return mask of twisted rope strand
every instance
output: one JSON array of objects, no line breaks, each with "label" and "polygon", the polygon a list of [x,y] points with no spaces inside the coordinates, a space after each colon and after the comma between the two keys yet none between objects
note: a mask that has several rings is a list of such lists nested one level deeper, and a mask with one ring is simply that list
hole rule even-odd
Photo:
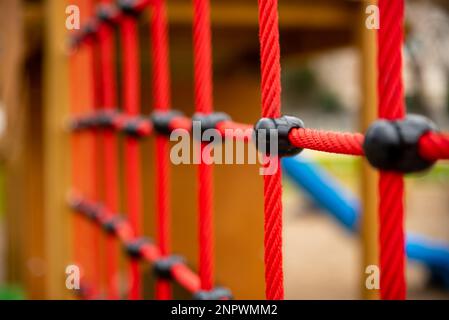
[{"label": "twisted rope strand", "polygon": [[[123,46],[123,71],[124,109],[127,116],[133,116],[139,114],[140,97],[139,52],[137,23],[132,16],[126,16],[122,18],[121,35]],[[132,137],[128,137],[125,142],[125,177],[127,185],[126,196],[126,204],[130,222],[134,234],[141,234],[141,218],[142,212],[140,170],[139,162],[140,160],[140,153],[138,141]],[[141,298],[141,274],[139,268],[138,261],[134,260],[130,260],[129,281],[129,299],[136,300]]]},{"label": "twisted rope strand", "polygon": [[[405,252],[404,231],[404,210],[403,206],[404,196],[404,184],[402,175],[394,172],[381,171],[379,183],[379,215],[380,223],[379,230],[380,252],[380,293],[382,299],[405,299],[406,292],[404,250]],[[379,6],[381,22],[381,26],[378,32],[378,66],[379,70],[378,83],[379,105],[379,117],[392,120],[404,117],[405,113],[402,73],[402,52],[403,38],[404,0],[379,0]]]},{"label": "twisted rope strand", "polygon": [[[193,28],[194,48],[194,66],[195,108],[196,112],[207,114],[213,112],[212,83],[212,62],[211,39],[210,10],[209,0],[194,0],[194,24]],[[211,290],[213,286],[214,270],[213,216],[213,167],[203,162],[202,156],[205,144],[201,143],[199,159],[200,161],[198,172],[198,189],[199,231],[199,271],[201,282],[201,288],[204,290]]]},{"label": "twisted rope strand", "polygon": [[[280,116],[281,110],[280,50],[278,22],[277,0],[259,0],[259,21],[260,29],[259,33],[260,43],[261,67],[262,115],[264,117],[276,118]],[[279,300],[284,298],[283,278],[282,235],[282,197],[281,174],[280,170],[276,170],[276,174],[264,176],[264,209],[265,213],[264,224],[265,268],[266,298],[269,300]],[[276,161],[279,169],[279,158],[269,160]]]},{"label": "twisted rope strand", "polygon": [[[166,5],[164,0],[160,0],[155,2],[152,9],[151,32],[153,60],[153,95],[155,110],[162,111],[168,111],[171,107],[170,77],[169,64],[168,35],[168,26],[166,14]],[[157,222],[156,224],[158,244],[163,257],[165,257],[170,253],[171,247],[171,233],[170,226],[171,222],[170,191],[169,143],[166,137],[157,135],[156,140],[156,201]],[[171,287],[169,281],[162,279],[157,279],[156,286],[156,298],[159,300],[167,300],[172,298]]]}]

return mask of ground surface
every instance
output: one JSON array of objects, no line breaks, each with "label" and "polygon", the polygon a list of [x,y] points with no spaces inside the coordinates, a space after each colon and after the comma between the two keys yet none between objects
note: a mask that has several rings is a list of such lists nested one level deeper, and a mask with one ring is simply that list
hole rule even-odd
[{"label": "ground surface", "polygon": [[[285,189],[284,201],[285,211],[284,229],[286,292],[287,299],[359,299],[360,278],[360,251],[358,239],[346,231],[324,212],[315,207],[294,188],[287,185]],[[429,179],[417,178],[408,179],[407,186],[407,230],[416,232],[449,242],[449,184],[437,176]],[[408,287],[408,297],[414,299],[437,299],[442,298],[449,299],[449,291],[445,292],[427,286],[427,272],[421,265],[409,264],[407,269]],[[348,187],[354,187],[349,180]]]}]

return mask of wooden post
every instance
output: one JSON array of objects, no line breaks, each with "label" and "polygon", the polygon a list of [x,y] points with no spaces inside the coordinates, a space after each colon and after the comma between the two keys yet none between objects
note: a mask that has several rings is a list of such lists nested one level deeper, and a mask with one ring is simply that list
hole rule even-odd
[{"label": "wooden post", "polygon": [[[378,200],[377,193],[377,187],[378,175],[376,171],[372,169],[364,158],[361,167],[361,184],[362,212],[361,229],[362,251],[361,276],[361,283],[362,297],[365,299],[378,299],[379,295],[378,290],[368,290],[365,284],[367,276],[365,272],[368,265],[378,265],[378,225],[377,204]],[[377,55],[376,46],[376,30],[366,28],[365,21],[367,17],[366,10],[366,6],[378,3],[374,0],[364,0],[361,5],[361,16],[359,36],[361,75],[362,106],[360,116],[360,128],[364,133],[368,127],[377,117],[377,64],[376,59]]]},{"label": "wooden post", "polygon": [[66,2],[59,0],[46,0],[45,5],[45,19],[47,23],[45,31],[45,51],[44,72],[45,76],[44,107],[44,178],[45,235],[47,259],[47,299],[59,299],[67,297],[69,292],[65,287],[65,268],[70,263],[69,240],[69,224],[70,214],[65,201],[66,194],[68,190],[69,146],[68,136],[65,132],[63,124],[68,112],[68,91],[67,87],[68,75],[68,59],[64,49],[66,37],[65,18],[65,12]]}]

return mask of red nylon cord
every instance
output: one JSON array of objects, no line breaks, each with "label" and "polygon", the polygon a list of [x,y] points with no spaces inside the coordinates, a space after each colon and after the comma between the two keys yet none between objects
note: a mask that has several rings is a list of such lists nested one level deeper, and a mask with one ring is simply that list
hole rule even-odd
[{"label": "red nylon cord", "polygon": [[[99,135],[97,130],[93,130],[83,134],[85,157],[85,193],[91,198],[95,200],[99,200],[99,190],[97,166]],[[99,77],[97,65],[97,46],[95,42],[88,43],[84,48],[86,56],[85,64],[86,78],[89,77],[85,85],[88,86],[86,93],[86,100],[87,104],[85,107],[85,113],[94,113],[99,108],[99,92],[98,79]],[[102,287],[101,278],[101,269],[100,240],[101,234],[97,228],[92,224],[88,222],[87,229],[88,233],[89,245],[92,249],[88,251],[88,258],[86,262],[88,265],[88,270],[90,289],[93,295],[98,295],[101,291]],[[89,15],[93,12],[93,1],[89,0],[85,2],[85,7],[84,11]]]},{"label": "red nylon cord", "polygon": [[[72,242],[74,263],[79,267],[83,276],[85,273],[85,267],[83,250],[82,246],[83,242],[83,237],[80,235],[84,234],[84,221],[79,216],[73,216],[73,228],[72,232],[73,234]],[[80,165],[81,161],[81,135],[79,133],[71,135],[71,173],[72,187],[80,191],[82,186]],[[73,55],[70,60],[70,74],[72,81],[70,81],[71,86],[70,87],[71,104],[70,109],[72,116],[76,116],[79,112],[80,102],[78,98],[79,97],[78,88],[81,79],[78,66],[79,66],[79,55]]]},{"label": "red nylon cord", "polygon": [[[208,0],[194,0],[194,20],[193,24],[194,54],[195,106],[196,112],[208,114],[212,112],[212,64],[210,10],[210,4]],[[198,183],[199,237],[199,271],[202,290],[209,290],[213,289],[214,271],[213,219],[213,171],[211,166],[204,163],[201,155],[205,144],[201,144],[200,162],[198,172]]]},{"label": "red nylon cord", "polygon": [[[137,23],[134,17],[130,16],[124,16],[121,22],[121,33],[123,52],[123,82],[124,110],[127,116],[134,116],[138,115],[140,103],[140,86],[139,63],[139,52]],[[126,193],[126,198],[127,210],[129,218],[134,235],[141,234],[142,205],[141,196],[140,165],[140,153],[138,141],[131,137],[127,137],[125,143],[125,178],[127,186]],[[134,300],[141,299],[141,273],[139,267],[138,261],[133,259],[130,261],[129,280],[129,299]]]},{"label": "red nylon cord", "polygon": [[420,139],[420,152],[421,156],[427,159],[432,161],[440,159],[449,159],[449,134],[445,133],[429,132]]},{"label": "red nylon cord", "polygon": [[[394,172],[381,171],[379,185],[379,204],[380,274],[380,291],[381,299],[389,299],[401,300],[406,298],[405,268],[404,215],[403,203],[404,199],[404,183],[402,175]],[[405,112],[402,73],[402,55],[404,12],[404,0],[379,0],[380,19],[381,25],[378,31],[378,73],[379,117],[392,120],[404,117]]]},{"label": "red nylon cord", "polygon": [[[116,91],[117,87],[115,80],[115,57],[114,34],[113,30],[109,25],[105,24],[100,27],[99,32],[99,42],[101,58],[101,73],[102,103],[104,111],[111,111],[116,107],[117,103]],[[105,204],[109,209],[110,213],[118,212],[118,180],[117,173],[118,169],[117,158],[118,153],[117,148],[117,139],[115,133],[111,130],[102,130],[103,146],[103,158],[104,166],[103,168],[105,195],[104,194]],[[118,249],[116,239],[112,236],[107,236],[105,246],[106,262],[107,284],[107,290],[108,298],[114,300],[119,298],[118,277]],[[112,3],[111,0],[103,0],[102,3],[108,4]],[[112,216],[107,217],[112,219]]]},{"label": "red nylon cord", "polygon": [[[166,5],[164,0],[155,1],[152,11],[151,29],[152,41],[153,67],[153,93],[155,109],[159,111],[168,111],[171,107],[170,77],[169,66],[168,33],[168,26],[166,14]],[[169,143],[166,137],[161,135],[156,137],[156,186],[157,238],[161,254],[164,257],[170,254],[171,246],[171,232],[170,228],[171,220],[170,195],[170,174]],[[157,279],[156,286],[156,298],[159,300],[166,300],[171,299],[172,295],[169,281],[162,279]]]},{"label": "red nylon cord", "polygon": [[[262,117],[279,118],[281,111],[280,51],[278,19],[278,4],[277,0],[259,0],[259,19],[260,29],[259,33],[260,41],[262,84],[261,82],[262,98]],[[264,241],[265,249],[265,268],[266,298],[269,300],[280,300],[284,298],[283,275],[282,236],[282,197],[281,174],[280,169],[273,175],[264,175],[264,197],[265,219],[264,225],[265,231]],[[279,166],[279,159],[274,159],[271,161],[277,161]]]},{"label": "red nylon cord", "polygon": [[173,278],[184,288],[191,293],[194,293],[201,289],[201,287],[200,278],[193,272],[184,265],[183,264],[179,264],[174,266],[173,265],[172,272]]},{"label": "red nylon cord", "polygon": [[352,155],[356,155],[360,156],[364,154],[363,145],[364,135],[357,133],[344,133],[307,129],[292,129],[289,135],[289,139],[292,144],[297,147],[319,151],[339,154]]},{"label": "red nylon cord", "polygon": [[[173,280],[188,291],[194,293],[201,289],[199,275],[197,275],[183,263],[180,263],[173,266],[172,271]],[[139,235],[134,235],[130,223],[123,219],[116,227],[116,231],[115,236],[124,244],[134,241],[139,238]],[[147,262],[153,263],[161,258],[161,253],[158,246],[151,243],[146,243],[141,249],[142,259]],[[78,203],[82,203],[87,210],[84,212],[79,210],[79,213],[86,214],[88,218],[89,216],[91,208],[98,208],[98,204],[92,201],[87,200],[74,191],[70,200],[71,204]],[[100,231],[104,223],[108,221],[108,216],[118,215],[114,213],[108,213],[109,208],[104,208],[97,212],[96,226]],[[95,298],[95,296],[92,292],[88,292],[90,298]],[[85,281],[84,283],[89,283]]]}]

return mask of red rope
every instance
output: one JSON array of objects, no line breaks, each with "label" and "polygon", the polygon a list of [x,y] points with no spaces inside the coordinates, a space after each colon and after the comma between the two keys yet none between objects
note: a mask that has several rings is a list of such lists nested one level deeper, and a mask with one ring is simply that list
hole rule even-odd
[{"label": "red rope", "polygon": [[[81,133],[71,135],[71,183],[73,188],[81,190],[82,186],[81,149]],[[70,84],[70,96],[71,100],[70,111],[72,117],[78,115],[80,107],[79,94],[79,87],[81,84],[81,79],[79,69],[79,60],[80,54],[71,56],[70,61],[70,75],[71,79]],[[80,268],[83,277],[85,273],[84,254],[82,246],[83,240],[82,234],[85,234],[84,229],[84,221],[81,220],[81,217],[75,216],[73,218],[72,241],[74,263]]]},{"label": "red rope", "polygon": [[421,156],[427,159],[432,161],[440,159],[449,159],[449,133],[443,133],[429,132],[420,139],[420,152]]},{"label": "red rope", "polygon": [[[380,175],[379,188],[380,197],[379,201],[380,235],[380,293],[382,299],[405,299],[406,292],[405,274],[404,213],[403,203],[404,199],[404,184],[402,175],[394,172],[386,172],[382,171]],[[378,32],[378,45],[379,49],[378,58],[378,71],[379,117],[392,120],[404,117],[405,112],[402,73],[402,55],[404,12],[404,0],[379,0],[379,6],[381,22],[381,26]]]},{"label": "red rope", "polygon": [[319,151],[339,154],[354,155],[364,155],[363,146],[364,135],[357,133],[345,133],[333,132],[309,129],[292,129],[289,135],[289,139],[292,144],[297,147]]},{"label": "red rope", "polygon": [[[94,200],[99,200],[99,190],[97,166],[99,138],[100,138],[98,130],[93,130],[84,134],[85,154],[87,158],[85,170],[86,193]],[[87,44],[84,50],[86,50],[86,65],[87,77],[91,78],[85,82],[88,87],[87,91],[87,99],[86,112],[93,113],[100,107],[99,76],[99,69],[97,64],[98,56],[98,48],[96,42],[92,42]],[[100,240],[101,234],[97,228],[89,223],[88,228],[90,245],[93,249],[89,251],[87,264],[89,265],[89,281],[91,285],[90,289],[93,294],[97,294],[102,290],[101,275],[101,267]],[[85,4],[85,10],[89,16],[93,11],[94,4],[92,0],[88,0]]]},{"label": "red rope", "polygon": [[[105,112],[111,112],[117,105],[115,74],[115,60],[114,35],[113,30],[109,25],[105,24],[100,27],[99,34],[99,43],[101,58],[101,72],[102,104]],[[117,174],[118,166],[116,158],[117,156],[117,141],[115,133],[111,130],[102,130],[103,142],[103,161],[104,165],[103,169],[105,194],[105,204],[112,210],[109,212],[118,212],[118,179]],[[119,298],[118,279],[118,249],[116,241],[113,236],[107,236],[105,245],[107,282],[107,288],[108,298],[114,300]],[[102,2],[106,4],[112,3],[111,0],[103,0]]]},{"label": "red rope", "polygon": [[[211,39],[210,10],[209,0],[194,0],[194,24],[193,28],[194,50],[195,110],[201,113],[211,113],[213,109],[212,104],[212,62]],[[213,232],[213,170],[211,166],[204,163],[201,155],[205,144],[201,144],[200,153],[200,162],[198,172],[198,184],[199,236],[199,271],[201,282],[201,289],[210,291],[213,287],[214,275],[214,255]]]},{"label": "red rope", "polygon": [[[168,30],[166,14],[166,6],[164,0],[158,0],[153,6],[151,27],[153,62],[153,93],[155,109],[161,111],[167,111],[171,106],[170,95],[169,53],[168,46]],[[163,136],[156,136],[156,189],[157,195],[156,199],[157,225],[157,237],[160,250],[162,256],[167,256],[170,252],[170,222],[171,218],[170,201],[170,191],[169,144],[167,138]],[[169,281],[158,278],[156,285],[156,298],[160,300],[166,300],[171,298],[171,289]]]},{"label": "red rope", "polygon": [[[124,108],[126,115],[131,116],[137,115],[139,111],[140,99],[139,51],[137,21],[131,16],[124,16],[121,22],[121,34],[123,49],[123,96]],[[139,162],[140,156],[138,141],[132,137],[128,137],[125,142],[125,176],[127,188],[126,195],[127,210],[129,218],[134,234],[141,234],[141,218],[142,212],[140,170]],[[129,299],[141,299],[141,276],[137,260],[131,260],[129,273]]]},{"label": "red rope", "polygon": [[[75,190],[71,197],[70,202],[75,210],[79,213],[85,215],[84,219],[88,217],[91,219],[91,214],[93,210],[96,211],[95,226],[100,230],[105,230],[104,225],[108,223],[110,216],[117,216],[117,213],[108,213],[109,208],[103,208],[96,203],[79,195]],[[183,288],[192,293],[196,293],[201,288],[199,277],[185,264],[181,262],[174,265],[171,271],[172,279]],[[121,220],[116,226],[116,231],[113,235],[124,245],[135,241],[142,235],[134,235],[131,224],[126,220]],[[140,252],[141,252],[142,260],[152,264],[159,260],[162,257],[158,246],[150,242],[141,247]],[[94,296],[94,294],[89,292],[90,296]],[[82,204],[82,206],[77,206],[77,204]],[[84,218],[80,214],[79,218]]]},{"label": "red rope", "polygon": [[[265,268],[266,298],[270,300],[284,299],[283,277],[282,236],[282,197],[281,174],[280,169],[273,175],[265,175],[264,180],[265,236],[264,240],[265,250]],[[281,106],[280,56],[279,32],[278,23],[277,0],[259,0],[260,46],[261,44],[262,102],[262,117],[276,118],[280,116]],[[279,169],[279,159],[275,159],[271,161],[278,161],[278,167]]]}]

